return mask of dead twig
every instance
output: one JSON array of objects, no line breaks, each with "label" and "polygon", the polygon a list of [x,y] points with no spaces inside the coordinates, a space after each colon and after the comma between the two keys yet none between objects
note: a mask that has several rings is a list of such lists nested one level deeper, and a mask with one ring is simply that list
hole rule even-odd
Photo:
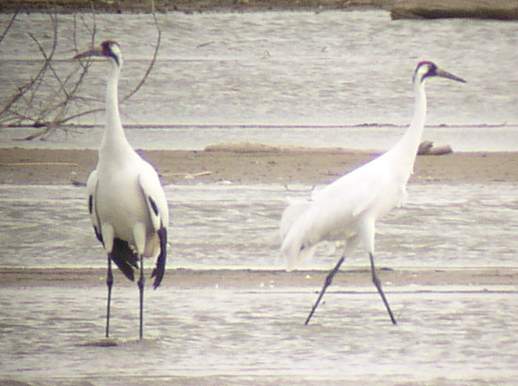
[{"label": "dead twig", "polygon": [[161,42],[161,34],[162,34],[156,15],[154,11],[154,1],[153,4],[153,11],[152,15],[154,20],[155,27],[157,30],[157,40],[155,46],[155,48],[152,59],[146,70],[144,75],[134,89],[127,95],[123,98],[122,103],[123,103],[132,97],[136,93],[137,93],[144,84],[145,83],[155,64],[157,59],[160,46]]},{"label": "dead twig", "polygon": [[[53,33],[51,37],[52,41],[50,48],[46,49],[44,43],[33,32],[28,32],[28,36],[36,46],[43,62],[32,78],[24,84],[17,87],[15,92],[0,109],[0,123],[15,126],[30,126],[43,129],[28,136],[22,140],[44,139],[58,128],[65,129],[64,125],[79,118],[104,111],[104,107],[94,107],[91,103],[101,104],[103,102],[81,94],[84,82],[89,71],[90,61],[81,61],[73,70],[65,73],[58,71],[54,58],[58,44],[58,14],[48,14]],[[154,2],[152,2],[152,11],[153,22],[157,32],[157,38],[151,60],[142,77],[129,93],[122,98],[121,103],[128,101],[142,88],[148,79],[156,63],[161,43],[162,32],[154,8]],[[74,52],[78,53],[78,29],[87,30],[90,35],[91,46],[96,42],[97,29],[95,9],[92,2],[91,22],[87,21],[84,15],[74,15],[72,40]],[[5,38],[15,21],[17,13],[15,13],[0,36],[0,42]]]},{"label": "dead twig", "polygon": [[[53,29],[53,43],[49,54],[46,54],[42,65],[35,76],[30,81],[18,88],[18,92],[12,96],[10,100],[6,104],[0,111],[0,120],[8,121],[10,120],[19,121],[29,121],[36,127],[40,127],[42,115],[37,113],[35,114],[30,111],[34,103],[34,98],[40,87],[56,50],[57,44],[57,16],[55,17],[49,15]],[[22,106],[17,106],[17,103],[21,100],[24,102]],[[19,112],[22,108],[29,111],[25,113]],[[28,33],[30,37],[33,38],[32,34]],[[40,47],[39,42],[35,39]]]},{"label": "dead twig", "polygon": [[4,29],[4,30],[0,36],[0,43],[2,42],[5,37],[8,33],[12,26],[20,10],[18,8],[16,11],[11,17],[7,25]]}]

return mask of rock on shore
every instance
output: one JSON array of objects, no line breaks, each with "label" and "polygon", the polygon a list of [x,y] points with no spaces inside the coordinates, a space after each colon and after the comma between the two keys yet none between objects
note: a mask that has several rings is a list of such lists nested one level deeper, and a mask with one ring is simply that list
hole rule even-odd
[{"label": "rock on shore", "polygon": [[428,1],[418,0],[397,0],[391,9],[391,15],[392,19],[415,19],[462,18],[493,19],[502,20],[518,20],[518,0],[432,0]]}]

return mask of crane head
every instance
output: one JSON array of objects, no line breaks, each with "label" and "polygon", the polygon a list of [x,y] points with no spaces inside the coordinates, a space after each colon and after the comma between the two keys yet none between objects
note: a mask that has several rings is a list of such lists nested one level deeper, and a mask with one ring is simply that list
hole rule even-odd
[{"label": "crane head", "polygon": [[413,78],[414,83],[416,82],[421,83],[428,78],[435,77],[441,77],[464,83],[466,83],[465,80],[450,73],[441,69],[431,61],[422,61],[418,63],[418,64],[415,70]]},{"label": "crane head", "polygon": [[100,47],[91,49],[80,53],[74,56],[74,59],[80,59],[88,57],[101,57],[111,59],[119,68],[122,63],[122,56],[119,43],[115,41],[111,40],[107,40],[102,42]]}]

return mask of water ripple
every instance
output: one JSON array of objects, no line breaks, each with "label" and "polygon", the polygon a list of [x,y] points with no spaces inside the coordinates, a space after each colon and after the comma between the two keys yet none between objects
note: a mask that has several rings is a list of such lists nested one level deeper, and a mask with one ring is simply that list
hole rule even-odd
[{"label": "water ripple", "polygon": [[[513,184],[418,185],[409,185],[409,201],[405,207],[394,211],[378,222],[377,253],[381,264],[393,267],[466,266],[515,266],[518,241],[515,236],[518,229],[518,202]],[[285,267],[279,252],[278,224],[288,197],[306,197],[309,187],[302,186],[299,190],[288,192],[280,185],[233,185],[206,184],[191,186],[166,186],[166,192],[173,217],[169,228],[171,247],[170,264],[177,267]],[[68,186],[13,186],[5,185],[0,187],[1,232],[0,241],[4,247],[0,253],[1,266],[104,266],[104,253],[95,238],[88,217],[84,189]],[[329,267],[341,249],[340,243],[324,243],[317,251],[315,258],[307,263],[308,267]],[[349,264],[362,267],[369,262],[359,249],[349,260]]]}]

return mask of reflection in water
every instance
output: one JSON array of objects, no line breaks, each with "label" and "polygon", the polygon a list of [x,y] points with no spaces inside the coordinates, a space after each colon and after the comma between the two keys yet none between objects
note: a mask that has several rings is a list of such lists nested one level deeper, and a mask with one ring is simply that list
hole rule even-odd
[{"label": "reflection in water", "polygon": [[[455,185],[411,184],[409,188],[409,200],[406,207],[394,211],[378,222],[377,249],[379,264],[393,267],[460,266],[516,266],[515,252],[518,248],[518,240],[515,236],[518,228],[518,202],[513,185],[500,184],[480,185]],[[298,191],[288,191],[280,185],[252,185],[204,184],[195,186],[173,185],[165,187],[173,217],[170,227],[171,257],[169,265],[179,267],[285,267],[279,252],[278,224],[288,197],[306,197],[309,186],[300,186]],[[104,266],[103,251],[96,241],[88,218],[84,189],[68,186],[0,186],[1,234],[1,266]],[[326,268],[332,265],[341,249],[332,242],[319,247],[315,258],[306,265]],[[364,266],[369,262],[359,249],[348,264]]]}]

